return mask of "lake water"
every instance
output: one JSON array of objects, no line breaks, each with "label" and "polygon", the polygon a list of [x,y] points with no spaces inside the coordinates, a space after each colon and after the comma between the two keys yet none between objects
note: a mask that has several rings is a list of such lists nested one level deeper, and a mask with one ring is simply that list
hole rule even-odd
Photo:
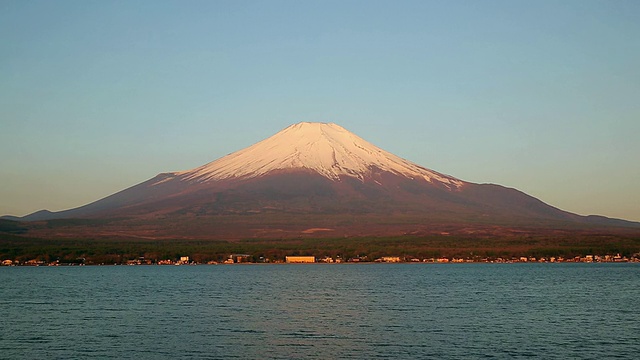
[{"label": "lake water", "polygon": [[0,359],[48,358],[52,359],[119,358],[142,359],[175,358],[204,359],[239,358],[245,359],[282,358],[453,358],[616,358],[637,359],[640,355],[640,264],[371,264],[349,265],[303,265],[36,267],[0,267]]}]

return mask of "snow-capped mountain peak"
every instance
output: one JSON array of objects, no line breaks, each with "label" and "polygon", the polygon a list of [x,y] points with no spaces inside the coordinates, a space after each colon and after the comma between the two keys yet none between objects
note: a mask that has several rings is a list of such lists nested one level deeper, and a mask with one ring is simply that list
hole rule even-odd
[{"label": "snow-capped mountain peak", "polygon": [[[64,218],[112,219],[107,222],[78,222],[76,236],[86,236],[87,231],[103,233],[107,236],[120,236],[182,238],[187,237],[214,239],[245,238],[278,238],[307,236],[307,230],[319,227],[335,230],[331,236],[403,235],[428,233],[441,234],[443,229],[457,229],[465,234],[478,225],[484,235],[489,231],[500,236],[513,233],[508,221],[523,229],[548,228],[557,224],[563,229],[577,229],[581,226],[631,227],[640,229],[640,223],[600,217],[585,217],[563,211],[519,191],[493,184],[475,184],[438,173],[386,152],[335,124],[319,123],[300,123],[288,127],[267,139],[193,170],[160,174],[148,180],[86,205],[60,212],[38,212],[20,219],[24,221],[37,221]],[[50,234],[59,238],[61,228],[55,227]],[[348,215],[349,220],[344,222],[343,215]]]},{"label": "snow-capped mountain peak", "polygon": [[334,123],[322,123],[302,122],[290,126],[270,137],[253,145],[191,170],[174,173],[186,180],[203,182],[236,178],[249,178],[261,176],[277,170],[302,169],[314,171],[332,180],[338,180],[342,176],[354,177],[362,180],[375,169],[413,178],[421,178],[431,182],[436,181],[448,187],[459,187],[463,184],[461,180],[430,170],[394,155],[377,147]]}]

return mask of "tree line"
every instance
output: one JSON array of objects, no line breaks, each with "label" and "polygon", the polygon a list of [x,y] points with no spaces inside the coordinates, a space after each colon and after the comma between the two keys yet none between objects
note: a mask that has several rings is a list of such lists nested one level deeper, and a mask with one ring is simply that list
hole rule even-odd
[{"label": "tree line", "polygon": [[152,240],[130,239],[42,239],[6,232],[0,234],[0,260],[10,260],[22,263],[31,260],[49,262],[97,264],[119,264],[142,258],[154,262],[162,260],[175,260],[187,255],[195,262],[223,261],[233,254],[247,254],[249,261],[255,262],[284,260],[285,256],[306,255],[322,258],[327,257],[347,259],[356,258],[372,260],[386,256],[412,257],[421,259],[442,257],[477,258],[508,258],[524,256],[543,257],[561,256],[567,258],[592,254],[619,254],[627,256],[640,252],[640,237],[615,235],[609,236],[581,235],[556,237],[547,235],[500,238],[489,238],[450,236],[411,236],[303,239],[285,239],[228,241],[214,240]]}]

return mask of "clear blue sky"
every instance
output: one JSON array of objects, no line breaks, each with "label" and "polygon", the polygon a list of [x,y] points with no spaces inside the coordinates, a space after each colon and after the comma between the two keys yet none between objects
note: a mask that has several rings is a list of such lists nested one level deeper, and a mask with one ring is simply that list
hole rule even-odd
[{"label": "clear blue sky", "polygon": [[101,0],[57,1],[0,0],[0,214],[24,215],[40,209],[59,210],[80,206],[148,179],[161,172],[191,169],[257,142],[298,121],[335,122],[384,149],[429,168],[475,183],[496,183],[521,190],[561,209],[640,221],[640,1],[542,1],[105,1]]}]

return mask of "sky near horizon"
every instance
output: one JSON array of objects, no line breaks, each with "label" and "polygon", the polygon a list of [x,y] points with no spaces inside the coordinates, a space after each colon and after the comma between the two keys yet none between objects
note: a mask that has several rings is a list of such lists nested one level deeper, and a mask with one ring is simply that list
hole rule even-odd
[{"label": "sky near horizon", "polygon": [[335,122],[381,148],[426,167],[470,182],[499,184],[518,189],[556,207],[583,215],[596,214],[640,222],[640,0],[494,1],[56,1],[0,0],[0,214],[23,215],[42,209],[56,211],[84,205],[165,172],[192,169],[268,137],[291,124],[303,121]]}]

